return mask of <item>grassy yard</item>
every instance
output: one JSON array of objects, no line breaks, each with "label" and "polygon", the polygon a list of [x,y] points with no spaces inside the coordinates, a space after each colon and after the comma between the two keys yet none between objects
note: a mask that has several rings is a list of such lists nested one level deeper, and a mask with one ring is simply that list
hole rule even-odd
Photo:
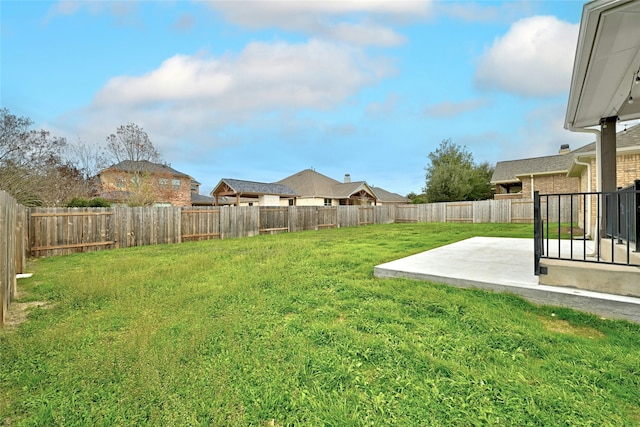
[{"label": "grassy yard", "polygon": [[20,281],[16,308],[25,303],[46,302],[29,310],[27,321],[0,332],[0,421],[3,425],[92,425],[339,426],[390,425],[460,426],[481,425],[551,425],[619,426],[640,424],[640,326],[551,307],[536,307],[517,297],[403,279],[374,279],[372,273],[374,265],[473,236],[531,237],[531,225],[398,224],[107,251],[39,260],[28,267],[35,276]]}]

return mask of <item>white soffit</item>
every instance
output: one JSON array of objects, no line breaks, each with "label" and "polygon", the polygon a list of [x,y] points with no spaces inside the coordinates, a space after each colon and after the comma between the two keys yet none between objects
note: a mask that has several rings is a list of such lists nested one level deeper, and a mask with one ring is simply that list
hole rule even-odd
[{"label": "white soffit", "polygon": [[[565,128],[580,128],[598,125],[602,118],[617,116],[623,121],[640,118],[640,84],[634,85],[634,79],[640,68],[640,0],[595,0],[584,6],[565,122]],[[631,104],[627,103],[630,95],[636,100]]]}]

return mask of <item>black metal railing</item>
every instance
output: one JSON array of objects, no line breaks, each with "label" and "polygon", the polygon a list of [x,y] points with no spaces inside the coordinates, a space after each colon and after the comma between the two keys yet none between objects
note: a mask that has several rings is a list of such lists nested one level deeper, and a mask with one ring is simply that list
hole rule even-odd
[{"label": "black metal railing", "polygon": [[619,190],[615,193],[608,195],[606,203],[607,209],[607,218],[614,218],[617,220],[607,221],[606,226],[606,236],[609,238],[615,238],[618,244],[622,244],[626,243],[633,248],[634,252],[640,252],[640,229],[638,225],[640,213],[640,180],[636,180],[634,184]]},{"label": "black metal railing", "polygon": [[535,261],[534,266],[536,275],[547,273],[540,264],[541,258],[599,263],[640,266],[640,180],[636,180],[632,186],[613,192],[568,193],[560,194],[544,194],[534,193],[534,251]]}]

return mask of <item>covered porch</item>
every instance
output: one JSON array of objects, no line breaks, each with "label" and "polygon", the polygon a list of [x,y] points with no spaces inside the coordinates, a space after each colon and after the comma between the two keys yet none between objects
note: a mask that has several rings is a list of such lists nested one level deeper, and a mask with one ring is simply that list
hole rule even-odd
[{"label": "covered porch", "polygon": [[[538,257],[543,250],[539,245],[544,241],[540,235],[544,230],[540,213],[536,218],[536,272],[539,276],[541,284],[557,285],[561,283],[582,288],[636,295],[640,293],[640,272],[637,249],[634,238],[638,225],[638,215],[631,210],[624,219],[620,213],[631,205],[636,209],[636,194],[632,194],[628,202],[620,203],[619,187],[631,184],[618,182],[616,156],[617,150],[617,125],[640,117],[640,94],[640,0],[594,0],[584,5],[565,120],[565,128],[570,131],[594,134],[596,142],[596,188],[588,196],[590,201],[586,203],[597,213],[588,215],[589,237],[594,241],[594,247],[590,252],[591,260],[544,255],[542,260]],[[616,281],[629,281],[631,288],[623,286],[610,288],[614,274],[610,268],[626,268],[627,280],[620,277]],[[640,179],[640,174],[637,170],[635,179]],[[625,226],[625,234],[619,231]],[[540,194],[542,198],[552,196]]]}]

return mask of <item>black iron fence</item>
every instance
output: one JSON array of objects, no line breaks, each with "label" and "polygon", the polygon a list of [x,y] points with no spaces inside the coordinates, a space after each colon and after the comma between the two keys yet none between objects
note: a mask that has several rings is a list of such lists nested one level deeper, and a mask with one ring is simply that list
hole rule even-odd
[{"label": "black iron fence", "polygon": [[[534,194],[534,231],[535,275],[546,273],[540,263],[541,258],[575,261],[640,266],[640,180],[636,180],[633,185],[615,192],[567,193],[563,194]],[[567,211],[571,212],[570,218],[559,214]]]},{"label": "black iron fence", "polygon": [[613,219],[606,222],[606,237],[616,239],[618,244],[628,243],[635,252],[640,252],[640,229],[638,225],[640,213],[640,180],[636,180],[634,184],[619,190],[615,193],[607,195],[606,203],[607,209],[607,218]]}]

